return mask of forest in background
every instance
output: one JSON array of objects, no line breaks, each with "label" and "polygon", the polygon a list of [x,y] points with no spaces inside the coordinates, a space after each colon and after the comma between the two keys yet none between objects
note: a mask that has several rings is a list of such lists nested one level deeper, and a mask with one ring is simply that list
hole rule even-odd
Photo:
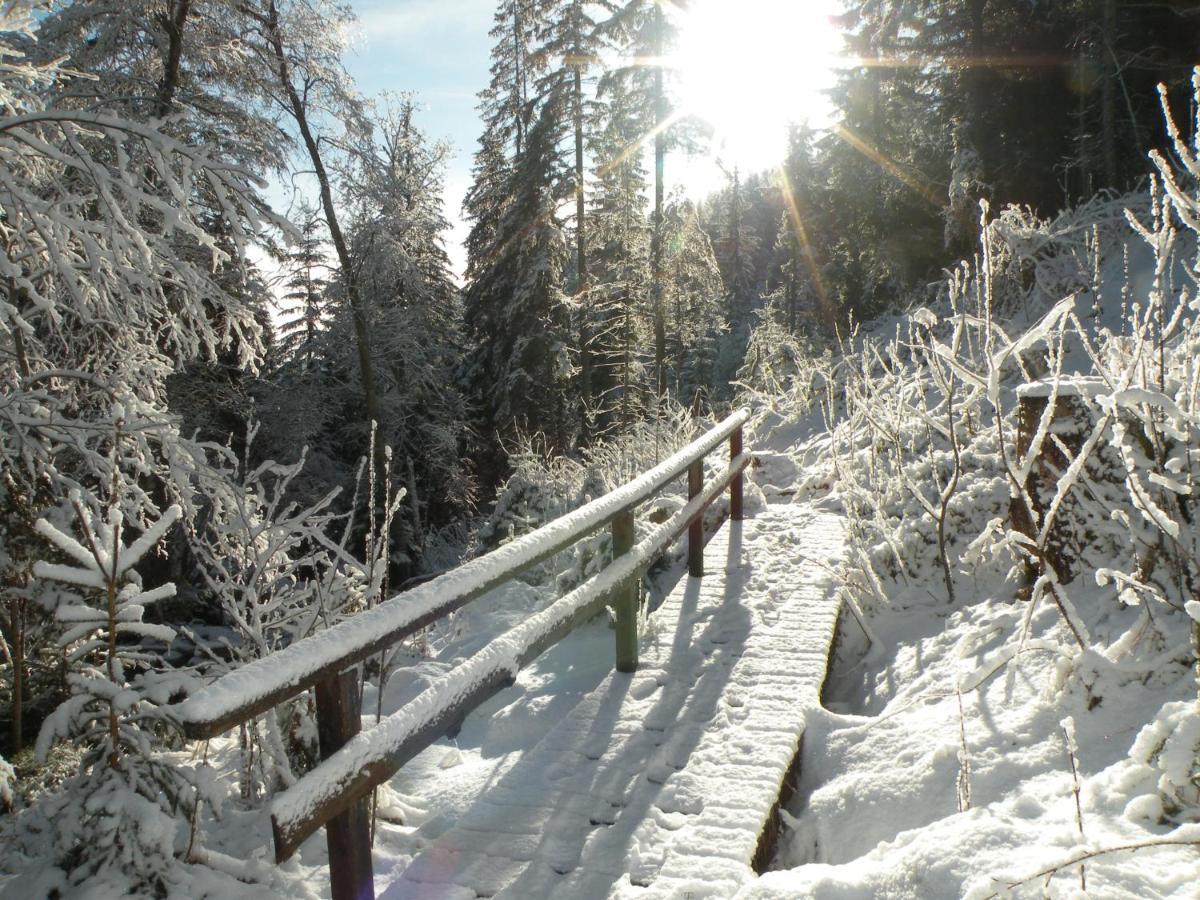
[{"label": "forest in background", "polygon": [[[164,834],[82,808],[68,816],[72,793],[46,790],[80,766],[78,797],[120,795],[173,822],[211,788],[150,752],[177,740],[159,709],[197,679],[210,677],[380,601],[406,582],[538,521],[514,513],[513,485],[494,511],[495,494],[531,456],[588,460],[627,435],[645,444],[647,420],[684,434],[690,412],[718,411],[798,345],[815,354],[876,314],[944,290],[941,273],[980,245],[978,200],[1025,205],[1044,216],[1103,191],[1127,191],[1150,173],[1149,152],[1168,148],[1156,85],[1196,128],[1191,76],[1200,23],[1192,3],[850,2],[842,22],[849,50],[864,62],[843,72],[834,97],[841,119],[827,134],[796,127],[778,172],[729,172],[726,188],[700,201],[665,189],[672,153],[705,153],[705,123],[675,117],[671,71],[620,62],[669,54],[674,16],[653,1],[507,0],[496,8],[491,82],[479,96],[483,126],[465,211],[471,226],[465,284],[455,284],[446,254],[442,178],[447,148],[420,130],[420,99],[402,92],[373,102],[358,94],[341,64],[350,8],[316,0],[116,0],[48,5],[14,0],[0,6],[0,378],[0,531],[2,752],[25,774],[0,780],[10,805],[46,797],[69,879],[89,877]],[[304,764],[307,711],[290,722],[264,722],[243,736],[245,802],[285,785]],[[307,172],[314,194],[289,220],[267,207],[265,179],[286,180]],[[137,877],[161,885],[171,850],[139,856]],[[275,287],[251,261],[251,248],[266,248],[288,275]],[[56,773],[37,764],[58,740],[78,748]]]}]

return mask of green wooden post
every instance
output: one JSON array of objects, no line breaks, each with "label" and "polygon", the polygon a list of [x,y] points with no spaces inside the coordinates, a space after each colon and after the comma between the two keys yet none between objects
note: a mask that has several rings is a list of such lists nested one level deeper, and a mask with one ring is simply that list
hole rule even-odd
[{"label": "green wooden post", "polygon": [[[616,669],[620,672],[631,673],[636,671],[638,663],[637,600],[637,576],[635,575],[619,588],[614,603],[616,618],[615,638],[616,644]],[[622,555],[630,551],[634,542],[634,512],[630,509],[619,513],[612,521],[612,556],[614,561]]]},{"label": "green wooden post", "polygon": [[[704,547],[703,526],[703,511],[689,523],[688,538],[688,567],[689,575],[693,577],[702,577],[704,573],[703,552]],[[688,496],[690,500],[699,495],[703,488],[703,460],[697,460],[688,467]]]},{"label": "green wooden post", "polygon": [[[740,522],[743,518],[743,475],[740,470],[734,477],[730,484],[730,520]],[[743,435],[742,428],[740,425],[730,436],[730,460],[735,460],[743,453]]]}]

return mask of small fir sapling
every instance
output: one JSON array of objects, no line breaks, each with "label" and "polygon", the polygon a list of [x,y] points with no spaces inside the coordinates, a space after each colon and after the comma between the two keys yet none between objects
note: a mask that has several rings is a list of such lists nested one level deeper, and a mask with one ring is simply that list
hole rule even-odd
[{"label": "small fir sapling", "polygon": [[[376,521],[375,501],[368,500],[365,560],[360,561],[351,550],[365,469],[369,469],[368,497],[375,497],[374,452],[360,463],[355,492],[346,513],[335,512],[336,488],[310,505],[292,501],[292,485],[304,470],[306,450],[294,464],[281,464],[271,459],[252,467],[249,454],[258,431],[257,424],[249,424],[243,461],[226,469],[211,493],[208,513],[192,540],[200,575],[238,638],[215,647],[195,638],[207,659],[206,674],[217,676],[240,664],[266,656],[385,598],[387,589],[389,528],[405,495],[403,488],[390,497],[384,524]],[[240,726],[240,795],[251,802],[292,784],[317,760],[315,719],[307,693]]]},{"label": "small fir sapling", "polygon": [[218,800],[205,773],[164,760],[160,750],[173,725],[160,706],[179,690],[183,679],[161,669],[155,644],[173,640],[174,629],[144,621],[146,607],[175,593],[173,583],[145,590],[134,566],[155,547],[182,513],[178,505],[169,506],[137,539],[125,544],[123,514],[114,495],[104,507],[94,498],[75,491],[69,499],[78,536],[44,518],[37,521],[35,530],[69,562],[36,562],[34,576],[68,586],[73,593],[53,613],[61,628],[59,643],[66,651],[71,696],[45,721],[35,747],[40,760],[57,741],[71,741],[83,750],[80,772],[37,810],[44,830],[51,832],[59,869],[43,873],[59,890],[76,888],[85,882],[123,884],[161,894],[177,875],[177,856],[183,845],[182,824],[197,803]]}]

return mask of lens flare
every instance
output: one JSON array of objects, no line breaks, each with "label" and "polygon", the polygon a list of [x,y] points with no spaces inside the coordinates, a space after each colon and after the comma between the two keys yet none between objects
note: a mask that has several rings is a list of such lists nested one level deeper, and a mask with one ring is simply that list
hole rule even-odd
[{"label": "lens flare", "polygon": [[829,0],[696,0],[680,18],[681,39],[674,63],[678,69],[684,110],[713,127],[716,152],[726,164],[754,171],[778,164],[785,155],[787,130],[790,123],[807,121],[815,127],[826,127],[832,120],[832,107],[823,93],[833,82],[832,70],[838,65],[843,39],[829,19],[836,7]]}]

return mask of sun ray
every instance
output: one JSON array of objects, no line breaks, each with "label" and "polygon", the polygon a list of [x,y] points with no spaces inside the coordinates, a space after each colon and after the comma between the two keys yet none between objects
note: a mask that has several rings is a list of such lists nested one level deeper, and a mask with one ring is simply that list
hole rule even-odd
[{"label": "sun ray", "polygon": [[659,134],[667,131],[688,115],[688,110],[680,108],[673,111],[658,125],[652,128],[645,134],[625,147],[616,157],[601,167],[601,174],[607,174],[625,162],[631,155],[644,147]]},{"label": "sun ray", "polygon": [[797,193],[785,168],[779,167],[778,173],[791,227],[799,244],[823,314],[830,309],[829,296],[819,268],[816,263],[815,252],[800,207]]},{"label": "sun ray", "polygon": [[940,208],[942,204],[941,199],[933,189],[920,181],[896,162],[844,125],[840,124],[832,127],[832,132],[870,161],[920,195],[935,207]]}]

